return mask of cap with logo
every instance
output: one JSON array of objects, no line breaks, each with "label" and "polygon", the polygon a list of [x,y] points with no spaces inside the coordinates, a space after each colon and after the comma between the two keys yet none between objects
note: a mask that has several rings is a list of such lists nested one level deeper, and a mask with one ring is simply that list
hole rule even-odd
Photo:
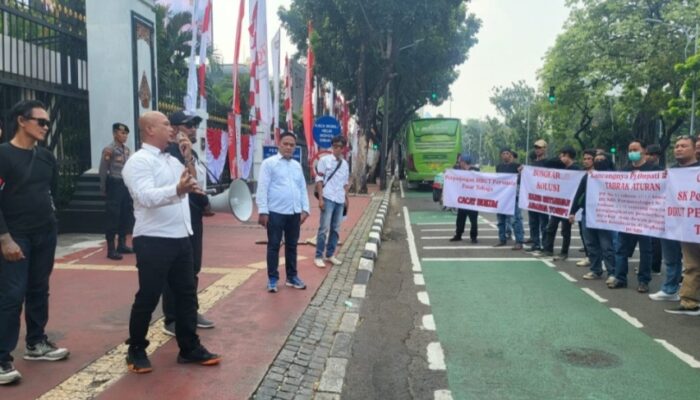
[{"label": "cap with logo", "polygon": [[537,147],[544,148],[542,147],[547,147],[547,142],[545,140],[541,139],[538,140],[533,144]]},{"label": "cap with logo", "polygon": [[113,131],[122,130],[127,132],[128,133],[130,132],[128,127],[125,124],[117,122],[112,125],[112,127]]}]

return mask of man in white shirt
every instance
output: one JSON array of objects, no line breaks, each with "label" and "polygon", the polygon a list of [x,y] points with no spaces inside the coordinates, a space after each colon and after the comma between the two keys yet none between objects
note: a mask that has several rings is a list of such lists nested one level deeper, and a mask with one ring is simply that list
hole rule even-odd
[{"label": "man in white shirt", "polygon": [[259,214],[259,224],[266,228],[268,241],[267,248],[268,292],[276,294],[279,277],[278,267],[279,261],[279,251],[283,234],[285,239],[285,249],[286,285],[298,289],[305,289],[307,285],[298,277],[297,268],[297,245],[300,234],[300,226],[309,216],[309,203],[305,180],[301,166],[292,156],[296,145],[296,136],[290,132],[283,132],[281,136],[277,155],[265,159],[261,164],[256,196],[256,202]]},{"label": "man in white shirt", "polygon": [[317,238],[314,265],[320,268],[325,268],[325,262],[323,256],[325,250],[325,259],[329,261],[334,265],[341,265],[342,261],[334,256],[339,237],[339,231],[342,220],[344,207],[348,202],[347,193],[349,173],[349,166],[342,158],[342,153],[346,145],[346,139],[340,135],[334,137],[331,142],[332,148],[332,153],[321,158],[316,168],[316,191],[318,195],[319,207],[321,211],[320,222]]},{"label": "man in white shirt", "polygon": [[197,320],[197,297],[193,265],[193,251],[189,237],[192,233],[188,193],[202,193],[196,181],[179,161],[164,151],[173,132],[168,118],[160,112],[147,112],[139,118],[139,129],[143,145],[127,162],[122,172],[124,181],[134,201],[135,225],[133,231],[133,245],[136,255],[139,285],[130,314],[127,363],[129,370],[136,373],[150,373],[152,368],[145,351],[149,343],[146,337],[152,315],[166,282],[171,286],[176,303],[176,337],[180,351],[177,358],[178,363],[196,363],[202,365],[214,365],[220,362],[221,357],[208,351],[200,342],[196,332]]}]

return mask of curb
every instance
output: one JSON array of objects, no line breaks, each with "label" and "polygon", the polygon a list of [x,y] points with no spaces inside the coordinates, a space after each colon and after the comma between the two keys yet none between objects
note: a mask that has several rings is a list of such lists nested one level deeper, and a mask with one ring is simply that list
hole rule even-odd
[{"label": "curb", "polygon": [[[333,337],[333,345],[330,357],[327,361],[314,397],[316,400],[340,399],[347,367],[352,354],[351,347],[355,330],[358,323],[362,299],[366,297],[367,286],[373,273],[375,263],[381,243],[381,233],[389,211],[389,201],[394,180],[392,177],[384,194],[366,241],[362,255],[359,260],[350,298],[353,302],[358,303],[360,307],[353,307],[342,314],[341,321]],[[334,354],[336,348],[346,349],[342,354]]]}]

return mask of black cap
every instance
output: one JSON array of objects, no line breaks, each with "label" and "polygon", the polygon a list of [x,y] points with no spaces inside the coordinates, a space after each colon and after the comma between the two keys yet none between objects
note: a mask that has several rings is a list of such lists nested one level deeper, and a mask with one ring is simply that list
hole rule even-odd
[{"label": "black cap", "polygon": [[112,126],[113,131],[122,130],[126,131],[128,133],[130,132],[128,127],[125,124],[117,122],[116,124],[115,122]]},{"label": "black cap", "polygon": [[500,150],[499,154],[503,154],[501,153],[506,152],[513,154],[513,150],[512,152],[511,148],[507,147],[502,147]]},{"label": "black cap", "polygon": [[187,115],[182,109],[170,115],[169,120],[172,126],[178,125],[182,125],[187,123],[191,123],[198,124],[202,121],[202,118],[196,115]]},{"label": "black cap", "polygon": [[659,155],[659,157],[662,153],[662,150],[660,146],[657,144],[649,144],[646,149],[646,153],[649,155]]}]

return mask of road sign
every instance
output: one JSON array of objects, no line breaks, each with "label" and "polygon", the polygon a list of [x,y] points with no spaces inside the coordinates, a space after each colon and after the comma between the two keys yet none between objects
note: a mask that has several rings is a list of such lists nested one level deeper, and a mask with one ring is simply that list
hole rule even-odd
[{"label": "road sign", "polygon": [[[265,159],[275,155],[278,153],[278,148],[275,146],[263,146],[263,159]],[[297,146],[294,151],[292,158],[296,160],[300,163],[301,163],[301,147]]]},{"label": "road sign", "polygon": [[313,133],[314,139],[318,147],[324,149],[330,148],[332,138],[341,134],[341,127],[339,121],[335,118],[331,116],[322,116],[315,121],[313,128]]}]

